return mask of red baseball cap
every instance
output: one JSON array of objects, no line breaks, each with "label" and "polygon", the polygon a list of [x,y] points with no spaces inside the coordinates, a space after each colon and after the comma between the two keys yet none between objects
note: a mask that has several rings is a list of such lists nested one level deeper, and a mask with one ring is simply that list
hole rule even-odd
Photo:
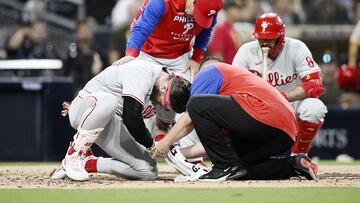
[{"label": "red baseball cap", "polygon": [[221,0],[196,0],[194,7],[194,18],[196,22],[197,23],[201,26],[205,28],[210,28],[211,25],[213,21],[214,16],[222,9],[223,5],[223,1]]}]

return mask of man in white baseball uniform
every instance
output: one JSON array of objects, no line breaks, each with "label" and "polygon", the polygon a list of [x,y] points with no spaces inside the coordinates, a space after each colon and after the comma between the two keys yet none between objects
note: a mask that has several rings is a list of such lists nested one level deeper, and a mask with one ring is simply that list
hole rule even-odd
[{"label": "man in white baseball uniform", "polygon": [[[304,43],[295,39],[285,37],[285,26],[280,16],[275,13],[265,13],[258,18],[255,25],[255,30],[253,34],[257,41],[247,43],[241,46],[233,60],[233,65],[245,68],[261,77],[263,74],[264,64],[268,64],[265,68],[267,81],[279,91],[293,105],[298,117],[298,133],[295,144],[292,147],[292,154],[304,153],[308,153],[313,139],[322,125],[327,109],[321,100],[317,99],[323,94],[323,89],[320,74],[320,68],[314,61],[311,53]],[[264,60],[263,53],[264,47],[268,47],[268,58]]]},{"label": "man in white baseball uniform", "polygon": [[[158,121],[162,122],[162,126],[174,122],[175,112],[180,113],[184,111],[189,97],[190,82],[177,76],[169,74],[162,66],[138,59],[129,62],[118,67],[110,66],[89,81],[69,106],[69,118],[71,126],[77,130],[65,156],[62,162],[63,169],[69,178],[81,181],[89,179],[88,172],[95,172],[112,174],[131,179],[151,180],[157,178],[158,174],[156,163],[149,155],[148,151],[155,143],[144,122],[144,118],[150,118],[156,114]],[[94,143],[101,147],[112,158],[96,158],[89,153],[90,147]],[[51,178],[56,180],[59,174],[55,172]]]},{"label": "man in white baseball uniform", "polygon": [[[213,29],[216,23],[217,13],[223,6],[223,1],[219,0],[147,0],[140,8],[131,26],[131,32],[127,44],[124,57],[115,62],[113,65],[122,64],[137,58],[142,59],[169,67],[169,71],[183,75],[185,79],[191,80],[199,70],[199,65],[202,59]],[[199,149],[193,145],[199,146],[200,141],[194,130],[189,135],[178,141],[179,147],[173,148],[177,152],[176,154],[181,155],[181,160],[186,157],[191,162],[198,162],[202,163],[202,154],[196,152],[201,151],[202,147]],[[169,153],[168,163],[173,166],[183,174],[191,173],[191,170],[186,172],[181,170],[174,161],[178,158],[173,156]],[[185,154],[182,157],[181,153]],[[169,162],[172,158],[173,161]],[[185,164],[183,161],[179,161]]]}]

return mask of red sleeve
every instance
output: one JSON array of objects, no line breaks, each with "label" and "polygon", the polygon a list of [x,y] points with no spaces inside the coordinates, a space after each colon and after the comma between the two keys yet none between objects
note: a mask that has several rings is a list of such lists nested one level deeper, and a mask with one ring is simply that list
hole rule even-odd
[{"label": "red sleeve", "polygon": [[194,48],[192,57],[190,58],[193,60],[198,63],[202,63],[200,62],[202,61],[204,56],[204,52],[199,48]]},{"label": "red sleeve", "polygon": [[224,45],[225,47],[224,41],[224,37],[225,37],[220,27],[216,27],[216,28],[213,35],[212,39],[209,45],[209,54],[212,55],[219,53],[223,53],[224,51]]}]

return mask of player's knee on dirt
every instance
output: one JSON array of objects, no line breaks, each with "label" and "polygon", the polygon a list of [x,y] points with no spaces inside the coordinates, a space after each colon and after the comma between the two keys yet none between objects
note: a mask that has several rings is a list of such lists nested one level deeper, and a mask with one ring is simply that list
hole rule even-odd
[{"label": "player's knee on dirt", "polygon": [[157,163],[154,161],[144,163],[144,162],[134,165],[136,166],[131,168],[134,170],[135,176],[134,174],[134,179],[145,180],[154,180],[158,178],[158,172]]},{"label": "player's knee on dirt", "polygon": [[142,160],[137,160],[133,163],[129,165],[134,171],[136,175],[136,179],[145,180],[154,180],[158,178],[158,170],[157,163],[155,160],[151,159],[151,157],[146,155],[144,159]]},{"label": "player's knee on dirt", "polygon": [[300,120],[305,121],[311,123],[320,123],[324,121],[325,114],[327,113],[327,108],[321,100],[316,98],[307,98],[302,101],[297,110],[297,112],[299,115]]},{"label": "player's knee on dirt", "polygon": [[154,180],[158,178],[158,168],[155,166],[150,166],[147,168],[145,168],[137,172],[139,172],[139,178],[143,180]]},{"label": "player's knee on dirt", "polygon": [[135,180],[153,180],[157,178],[158,176],[158,170],[155,161],[139,160],[138,159],[134,160],[136,162],[130,163],[126,163],[117,159],[111,158],[102,158],[102,157],[98,159],[97,166],[97,171],[100,173],[104,173],[109,174],[128,179]]}]

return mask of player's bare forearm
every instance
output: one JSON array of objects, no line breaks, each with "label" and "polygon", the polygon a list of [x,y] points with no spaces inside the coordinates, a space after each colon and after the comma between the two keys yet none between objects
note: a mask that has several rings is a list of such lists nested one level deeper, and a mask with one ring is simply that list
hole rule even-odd
[{"label": "player's bare forearm", "polygon": [[306,93],[302,87],[300,86],[297,87],[293,90],[289,92],[286,93],[288,98],[288,101],[291,102],[304,99],[305,97],[306,99]]},{"label": "player's bare forearm", "polygon": [[151,157],[155,160],[162,158],[164,158],[169,151],[170,150],[170,146],[183,137],[190,133],[194,128],[191,119],[188,114],[189,113],[184,113],[176,123],[170,130],[168,134],[156,145],[151,149]]},{"label": "player's bare forearm", "polygon": [[165,122],[163,121],[158,117],[156,117],[156,124],[159,130],[163,132],[167,133],[172,125],[172,123]]},{"label": "player's bare forearm", "polygon": [[198,158],[199,157],[203,157],[207,155],[205,150],[202,144],[201,143],[197,143],[193,145],[188,147],[184,148],[181,149],[182,154],[188,159]]},{"label": "player's bare forearm", "polygon": [[191,80],[193,80],[195,76],[199,71],[199,65],[201,65],[193,60],[189,60],[189,63],[188,61],[187,66],[190,70],[191,76]]},{"label": "player's bare forearm", "polygon": [[350,40],[349,45],[349,56],[348,65],[351,67],[357,67],[357,63],[358,49],[359,45],[354,42],[351,42]]},{"label": "player's bare forearm", "polygon": [[19,31],[18,31],[10,38],[9,43],[9,48],[14,49],[15,49],[19,48],[24,41],[24,40],[26,36],[25,31],[21,30]]}]

